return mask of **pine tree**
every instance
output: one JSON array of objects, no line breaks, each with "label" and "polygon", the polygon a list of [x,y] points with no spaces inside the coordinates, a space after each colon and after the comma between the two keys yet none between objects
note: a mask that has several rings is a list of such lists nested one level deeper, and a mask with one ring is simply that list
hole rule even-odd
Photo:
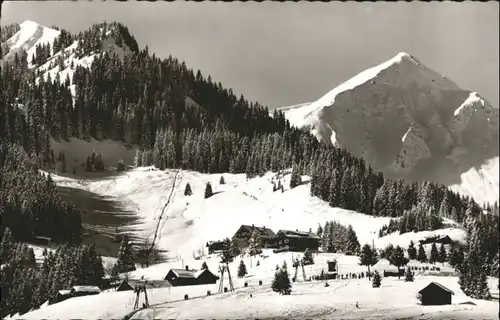
[{"label": "pine tree", "polygon": [[117,275],[118,274],[132,271],[136,270],[134,259],[132,252],[132,247],[129,241],[127,236],[124,236],[119,250],[118,257],[113,270],[113,274]]},{"label": "pine tree", "polygon": [[428,261],[427,258],[425,251],[422,244],[420,242],[419,244],[417,256],[417,260],[420,262],[426,262]]},{"label": "pine tree", "polygon": [[441,244],[440,246],[438,258],[437,262],[444,263],[446,260],[447,256],[446,247],[445,249],[444,244]]},{"label": "pine tree", "polygon": [[186,196],[191,196],[193,194],[192,191],[191,187],[189,183],[190,182],[187,182],[185,187],[184,194]]},{"label": "pine tree", "polygon": [[319,237],[321,238],[323,233],[323,229],[321,225],[319,223],[318,227],[317,232],[316,231],[318,237]]},{"label": "pine tree", "polygon": [[246,266],[243,260],[241,260],[239,265],[238,270],[237,276],[240,278],[243,278],[246,274],[247,276],[247,271]]},{"label": "pine tree", "polygon": [[305,267],[307,265],[312,265],[314,264],[314,260],[311,251],[307,248],[304,253],[304,255],[302,261]]},{"label": "pine tree", "polygon": [[0,244],[0,254],[1,260],[2,262],[9,261],[10,261],[11,258],[14,252],[15,245],[14,244],[14,240],[12,234],[12,233],[9,227],[6,227],[4,230],[1,243]]},{"label": "pine tree", "polygon": [[394,246],[392,244],[388,244],[382,251],[381,249],[380,258],[389,260],[389,259],[392,254],[394,250]]},{"label": "pine tree", "polygon": [[222,175],[219,182],[221,185],[225,184],[225,181],[223,176]]},{"label": "pine tree", "polygon": [[405,282],[412,282],[414,281],[414,277],[413,273],[410,268],[411,267],[407,267],[405,274]]},{"label": "pine tree", "polygon": [[202,264],[201,269],[203,270],[208,269],[208,266],[206,262],[204,261]]},{"label": "pine tree", "polygon": [[381,286],[381,282],[382,278],[379,272],[376,270],[373,275],[372,283],[372,287],[375,288],[379,288]]},{"label": "pine tree", "polygon": [[388,259],[390,263],[398,268],[398,279],[400,279],[400,268],[408,263],[410,261],[404,256],[404,252],[403,249],[399,246],[395,246],[394,250]]},{"label": "pine tree", "polygon": [[410,260],[416,260],[417,258],[417,251],[414,245],[414,242],[412,241],[411,240],[407,251]]},{"label": "pine tree", "polygon": [[360,249],[360,245],[356,234],[351,225],[349,225],[347,229],[347,243],[346,254],[349,255],[357,255]]},{"label": "pine tree", "polygon": [[277,270],[271,286],[273,291],[285,295],[289,295],[291,292],[291,288],[292,288],[287,268],[286,263],[285,261],[283,265],[278,272]]},{"label": "pine tree", "polygon": [[457,249],[453,247],[452,247],[449,253],[448,254],[448,263],[453,267],[456,269],[458,269],[463,262],[464,260],[464,253],[462,247],[460,247]]},{"label": "pine tree", "polygon": [[290,182],[290,189],[292,189],[298,186],[302,183],[301,181],[301,177],[298,172],[298,169],[294,167],[292,170]]},{"label": "pine tree", "polygon": [[207,182],[205,192],[205,199],[210,198],[213,194],[212,188],[210,182]]},{"label": "pine tree", "polygon": [[374,265],[378,262],[378,255],[376,250],[367,244],[366,244],[362,247],[360,255],[360,260],[359,264],[363,266],[367,266],[368,270],[368,276],[369,280],[371,280],[371,276],[370,267]]},{"label": "pine tree", "polygon": [[437,247],[435,243],[433,243],[431,249],[430,255],[429,262],[434,264],[435,262],[439,261],[439,253]]}]

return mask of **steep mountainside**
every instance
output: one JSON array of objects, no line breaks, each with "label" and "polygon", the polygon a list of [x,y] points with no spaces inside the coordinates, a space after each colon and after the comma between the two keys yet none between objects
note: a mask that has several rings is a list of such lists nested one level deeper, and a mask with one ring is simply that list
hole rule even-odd
[{"label": "steep mountainside", "polygon": [[4,48],[6,51],[3,60],[12,60],[16,54],[20,54],[24,51],[26,51],[28,63],[31,63],[33,57],[36,51],[36,47],[39,45],[48,44],[48,43],[52,44],[56,38],[60,35],[60,31],[45,27],[32,21],[27,20],[20,24],[20,30],[7,40]]},{"label": "steep mountainside", "polygon": [[425,66],[414,57],[405,53],[400,53],[393,58],[377,66],[364,71],[337,87],[315,102],[282,108],[288,120],[297,127],[309,127],[312,133],[321,141],[345,148],[354,155],[361,157],[390,178],[403,178],[407,181],[430,180],[450,186],[473,197],[480,202],[498,200],[498,181],[493,178],[498,169],[499,117],[498,108],[494,108],[477,93],[461,89],[455,83]]}]

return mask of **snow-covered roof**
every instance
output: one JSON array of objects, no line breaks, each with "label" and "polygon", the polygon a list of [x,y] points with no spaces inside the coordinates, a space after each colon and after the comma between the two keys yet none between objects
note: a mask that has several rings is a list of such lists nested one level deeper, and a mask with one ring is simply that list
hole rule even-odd
[{"label": "snow-covered roof", "polygon": [[71,293],[71,290],[59,290],[58,293],[62,295],[67,295]]},{"label": "snow-covered roof", "polygon": [[454,295],[454,292],[451,290],[445,287],[437,282],[431,282],[431,283],[419,291],[420,294],[425,291],[428,287],[433,286],[433,285],[438,287],[445,291],[446,291]]},{"label": "snow-covered roof", "polygon": [[179,278],[196,278],[200,275],[197,275],[198,271],[196,270],[175,269],[174,269],[171,269],[172,272]]},{"label": "snow-covered roof", "polygon": [[288,237],[306,238],[310,238],[319,239],[319,237],[315,234],[311,232],[297,231],[299,230],[294,231],[290,230],[280,230],[279,229],[278,234],[283,234]]},{"label": "snow-covered roof", "polygon": [[179,278],[188,278],[195,279],[199,277],[202,274],[207,271],[210,272],[208,269],[196,270],[175,269],[171,269],[172,272]]},{"label": "snow-covered roof", "polygon": [[73,286],[72,289],[74,289],[75,292],[101,292],[101,290],[99,287],[95,286]]},{"label": "snow-covered roof", "polygon": [[251,225],[243,225],[239,228],[246,231],[253,232],[255,229],[260,236],[273,237],[275,236],[275,233],[270,229],[265,227],[259,227]]}]

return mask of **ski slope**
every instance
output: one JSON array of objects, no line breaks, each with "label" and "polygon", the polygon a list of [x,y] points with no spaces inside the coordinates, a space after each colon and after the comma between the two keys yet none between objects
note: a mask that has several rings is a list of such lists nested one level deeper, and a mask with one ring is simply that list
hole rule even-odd
[{"label": "ski slope", "polygon": [[[127,209],[136,213],[141,220],[140,224],[129,227],[129,231],[139,236],[152,238],[157,224],[160,223],[158,238],[160,248],[168,251],[170,258],[190,258],[197,252],[205,250],[206,242],[231,237],[242,224],[264,226],[272,229],[275,233],[282,229],[299,230],[316,232],[319,224],[323,226],[326,221],[335,220],[344,225],[352,225],[361,244],[374,243],[386,246],[388,237],[378,238],[378,232],[382,226],[389,223],[390,217],[374,217],[352,211],[331,207],[324,201],[310,195],[309,177],[303,176],[303,184],[293,189],[289,189],[290,169],[281,178],[285,192],[277,191],[273,193],[273,180],[277,182],[276,174],[270,172],[261,177],[247,179],[245,174],[223,174],[226,184],[219,184],[221,174],[206,174],[190,171],[181,171],[174,192],[173,200],[167,209],[162,220],[158,220],[172,187],[176,170],[159,170],[153,167],[142,167],[101,179],[86,179],[82,181],[74,178],[52,175],[53,180],[60,186],[82,189],[120,201]],[[455,227],[441,230],[410,233],[400,236],[388,236],[395,245],[399,244],[406,247],[412,239],[415,242],[431,234],[447,234],[454,240],[463,241],[465,233]],[[214,195],[207,199],[203,198],[207,181],[211,183]],[[193,192],[193,196],[184,196],[185,183],[190,183]]]}]

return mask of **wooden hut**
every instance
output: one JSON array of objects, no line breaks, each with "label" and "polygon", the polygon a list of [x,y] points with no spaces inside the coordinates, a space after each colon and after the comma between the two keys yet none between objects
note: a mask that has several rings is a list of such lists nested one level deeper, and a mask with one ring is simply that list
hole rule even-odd
[{"label": "wooden hut", "polygon": [[208,242],[207,242],[206,246],[208,249],[209,254],[217,253],[221,253],[225,248],[224,249],[225,244],[224,241],[210,241]]},{"label": "wooden hut", "polygon": [[303,252],[307,249],[314,251],[318,251],[320,238],[312,232],[295,231],[287,230],[280,230],[276,235],[273,240],[276,248],[275,252],[290,251]]},{"label": "wooden hut", "polygon": [[73,286],[71,290],[74,296],[77,297],[91,295],[93,295],[101,293],[101,289],[99,287],[95,286]]},{"label": "wooden hut", "polygon": [[422,305],[444,305],[451,304],[452,300],[452,295],[454,295],[453,291],[436,282],[432,282],[424,288],[418,292],[417,298],[420,300]]},{"label": "wooden hut", "polygon": [[189,270],[188,266],[184,269],[171,269],[167,274],[164,279],[168,281],[172,286],[200,285],[207,284],[212,284],[216,283],[219,277],[215,275],[207,269],[199,270]]},{"label": "wooden hut", "polygon": [[56,296],[56,302],[61,302],[68,299],[72,297],[73,295],[71,291],[72,290],[59,290]]}]

